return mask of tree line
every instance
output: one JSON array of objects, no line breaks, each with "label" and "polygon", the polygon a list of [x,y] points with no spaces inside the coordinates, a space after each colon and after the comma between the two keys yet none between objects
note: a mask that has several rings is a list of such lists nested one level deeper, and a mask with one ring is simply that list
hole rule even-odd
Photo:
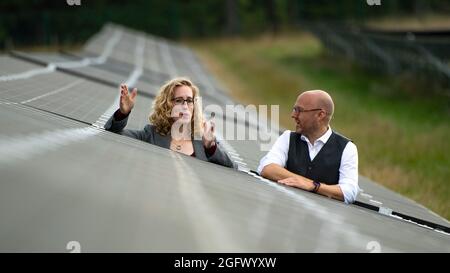
[{"label": "tree line", "polygon": [[9,45],[29,45],[70,44],[83,42],[99,30],[107,22],[113,22],[160,36],[175,39],[187,37],[203,37],[233,35],[250,35],[268,31],[275,34],[283,27],[298,27],[303,21],[328,20],[351,20],[355,22],[361,22],[369,18],[380,16],[403,14],[419,15],[436,11],[450,13],[450,1],[436,0],[380,0],[381,6],[369,6],[366,0],[177,0],[134,0],[130,1],[108,0],[80,0],[80,5],[69,5],[67,0],[1,0],[0,5],[0,48],[5,48]]}]

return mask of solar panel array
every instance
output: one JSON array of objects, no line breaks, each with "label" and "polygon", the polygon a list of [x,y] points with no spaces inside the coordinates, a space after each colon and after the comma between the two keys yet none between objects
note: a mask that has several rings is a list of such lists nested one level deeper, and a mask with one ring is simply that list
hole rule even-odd
[{"label": "solar panel array", "polygon": [[392,75],[396,75],[403,72],[413,73],[418,77],[442,86],[446,91],[450,85],[450,68],[448,64],[450,60],[450,39],[449,32],[445,30],[423,31],[391,31],[372,29],[362,29],[335,24],[324,23],[316,24],[310,24],[305,22],[301,24],[307,30],[312,32],[331,53],[341,56],[345,56],[355,62],[381,73],[388,73]]},{"label": "solar panel array", "polygon": [[[223,90],[189,49],[166,40],[109,23],[96,35],[89,40],[80,52],[37,53],[13,52],[0,58],[0,252],[44,251],[67,252],[71,241],[79,242],[82,252],[115,251],[176,252],[368,252],[375,241],[383,252],[450,251],[449,222],[424,207],[360,176],[360,186],[363,190],[356,205],[350,205],[297,189],[283,186],[253,174],[263,153],[258,140],[227,141],[222,137],[226,134],[218,128],[218,139],[239,167],[236,171],[103,130],[103,125],[118,107],[119,83],[126,83],[139,89],[138,98],[127,127],[137,129],[147,124],[152,102],[161,84],[175,76],[188,76],[199,86],[204,106],[215,104],[223,107],[236,104]],[[246,120],[218,116],[226,123],[253,130],[260,126],[255,116]],[[278,136],[279,131],[269,130],[267,134]]]}]

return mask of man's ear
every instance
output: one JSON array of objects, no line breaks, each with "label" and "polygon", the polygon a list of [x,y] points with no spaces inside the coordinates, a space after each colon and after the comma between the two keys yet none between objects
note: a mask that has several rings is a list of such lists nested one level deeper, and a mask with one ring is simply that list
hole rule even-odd
[{"label": "man's ear", "polygon": [[327,115],[325,111],[321,110],[320,112],[319,110],[319,116],[320,120],[324,120],[325,119]]}]

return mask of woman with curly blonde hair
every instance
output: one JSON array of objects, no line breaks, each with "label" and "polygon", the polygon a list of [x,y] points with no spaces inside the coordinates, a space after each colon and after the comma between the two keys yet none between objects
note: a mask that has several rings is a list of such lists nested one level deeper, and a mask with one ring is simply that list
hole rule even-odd
[{"label": "woman with curly blonde hair", "polygon": [[133,130],[125,129],[129,115],[134,106],[137,94],[136,88],[130,93],[126,84],[121,84],[120,108],[109,119],[105,126],[106,130],[128,136],[203,160],[229,167],[235,167],[225,152],[223,152],[216,141],[214,134],[215,127],[213,121],[205,122],[203,118],[198,88],[187,78],[174,78],[166,83],[161,87],[157,96],[153,104],[153,110],[150,115],[149,119],[150,123],[145,126],[143,130]]}]

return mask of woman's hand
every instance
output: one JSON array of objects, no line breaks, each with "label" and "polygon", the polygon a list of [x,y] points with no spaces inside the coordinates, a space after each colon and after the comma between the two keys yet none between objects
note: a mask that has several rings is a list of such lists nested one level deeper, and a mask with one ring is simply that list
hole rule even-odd
[{"label": "woman's hand", "polygon": [[121,84],[120,89],[121,89],[120,104],[120,111],[121,113],[126,115],[130,113],[133,108],[135,103],[135,99],[137,95],[137,88],[134,88],[130,94],[128,91],[128,86],[125,84]]},{"label": "woman's hand", "polygon": [[214,136],[215,130],[215,125],[213,121],[207,121],[203,123],[204,132],[203,133],[203,143],[206,149],[207,148],[208,149],[215,145],[215,134]]}]

